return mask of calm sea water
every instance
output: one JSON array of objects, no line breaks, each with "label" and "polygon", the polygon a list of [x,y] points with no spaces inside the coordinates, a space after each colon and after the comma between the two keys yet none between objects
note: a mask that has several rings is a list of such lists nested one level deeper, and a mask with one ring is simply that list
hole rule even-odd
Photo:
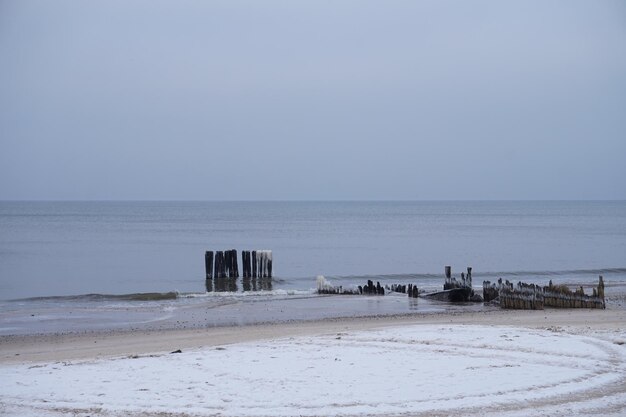
[{"label": "calm sea water", "polygon": [[272,288],[307,289],[315,287],[315,276],[321,274],[338,282],[360,281],[367,276],[390,276],[441,277],[444,265],[452,265],[455,272],[472,265],[475,278],[502,276],[564,276],[587,275],[591,281],[600,273],[626,275],[626,202],[1,202],[0,207],[0,299],[87,294],[118,294],[173,291],[197,293],[205,291],[204,250],[247,249],[273,249],[275,279]]}]

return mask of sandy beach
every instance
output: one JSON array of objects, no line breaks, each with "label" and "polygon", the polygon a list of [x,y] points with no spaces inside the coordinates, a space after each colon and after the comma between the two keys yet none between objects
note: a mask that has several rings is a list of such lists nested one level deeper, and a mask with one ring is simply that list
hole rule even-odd
[{"label": "sandy beach", "polygon": [[200,329],[133,332],[103,331],[80,334],[58,334],[2,337],[0,341],[1,405],[2,415],[181,415],[250,415],[511,415],[625,415],[626,403],[626,310],[548,310],[542,311],[508,311],[456,312],[377,318],[357,318]]},{"label": "sandy beach", "polygon": [[626,332],[626,310],[567,310],[549,309],[541,311],[521,311],[501,310],[474,312],[460,312],[378,317],[347,318],[242,326],[213,327],[204,329],[169,329],[157,331],[96,331],[77,334],[57,334],[14,336],[1,336],[0,341],[0,363],[5,364],[110,358],[126,355],[160,353],[181,349],[199,349],[238,343],[298,336],[314,336],[344,331],[361,331],[413,325],[453,324],[460,325],[502,325],[536,329],[550,329],[559,328],[575,334],[590,334],[600,337]]}]

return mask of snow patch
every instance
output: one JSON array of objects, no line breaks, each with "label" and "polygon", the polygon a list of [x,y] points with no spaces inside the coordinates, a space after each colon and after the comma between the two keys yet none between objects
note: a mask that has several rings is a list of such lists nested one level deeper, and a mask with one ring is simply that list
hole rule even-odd
[{"label": "snow patch", "polygon": [[[0,403],[8,410],[18,409],[22,415],[47,414],[59,409],[72,410],[100,409],[115,416],[131,413],[179,413],[232,416],[347,416],[434,413],[450,413],[480,409],[480,413],[536,415],[542,404],[556,409],[554,401],[576,402],[574,409],[584,412],[607,400],[615,410],[626,409],[626,395],[611,390],[624,384],[626,378],[625,349],[608,341],[566,333],[505,327],[446,325],[416,325],[368,332],[353,332],[230,345],[222,347],[149,357],[128,357],[111,360],[33,365],[6,365],[0,367]],[[600,391],[605,398],[601,400],[593,396]]]}]

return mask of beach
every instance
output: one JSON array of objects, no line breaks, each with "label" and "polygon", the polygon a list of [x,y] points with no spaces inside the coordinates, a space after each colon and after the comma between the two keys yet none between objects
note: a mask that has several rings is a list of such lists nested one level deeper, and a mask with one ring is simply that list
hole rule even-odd
[{"label": "beach", "polygon": [[1,409],[3,415],[137,415],[225,415],[229,416],[302,415],[521,415],[625,415],[626,406],[626,310],[566,310],[548,309],[541,311],[515,311],[441,312],[385,317],[343,318],[298,322],[134,332],[114,330],[79,333],[3,336],[0,343]]},{"label": "beach", "polygon": [[[626,414],[626,270],[623,263],[626,204],[620,202],[107,202],[20,202],[0,204],[0,367],[0,416],[181,416],[506,416],[622,416]],[[565,285],[591,294],[603,275],[606,289],[606,309],[503,310],[491,303],[448,303],[391,291],[394,284],[413,284],[423,294],[442,290],[444,266],[451,265],[454,278],[471,266],[474,291],[482,294],[482,281]],[[269,281],[235,278],[224,290],[206,278],[204,251],[272,249],[275,275]],[[315,276],[323,274],[330,285],[352,290],[371,281],[386,288],[385,296],[318,295]]]},{"label": "beach", "polygon": [[381,1],[58,1],[0,0],[0,324],[0,417],[626,417],[626,140],[626,33],[624,1],[495,2]]}]

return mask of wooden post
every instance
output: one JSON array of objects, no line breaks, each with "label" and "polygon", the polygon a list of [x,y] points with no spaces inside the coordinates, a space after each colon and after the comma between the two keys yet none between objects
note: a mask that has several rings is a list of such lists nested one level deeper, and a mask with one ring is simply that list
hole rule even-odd
[{"label": "wooden post", "polygon": [[258,270],[257,265],[257,252],[258,251],[254,250],[252,252],[252,276],[253,278],[257,278],[257,274]]},{"label": "wooden post", "polygon": [[250,278],[252,277],[251,257],[251,253],[250,251],[246,251],[246,261],[247,277]]},{"label": "wooden post", "polygon": [[221,271],[221,267],[223,260],[223,252],[221,251],[216,251],[215,254],[214,275],[215,278],[221,278],[222,276]]},{"label": "wooden post", "polygon": [[231,278],[237,278],[239,277],[238,260],[237,255],[237,251],[236,249],[232,249],[232,263]]},{"label": "wooden post", "polygon": [[205,265],[206,279],[208,280],[212,279],[213,275],[213,251],[206,251],[205,254]]},{"label": "wooden post", "polygon": [[224,274],[221,278],[225,278],[229,276],[230,274],[230,252],[226,250],[224,252]]},{"label": "wooden post", "polygon": [[226,269],[225,256],[225,252],[221,251],[220,252],[220,259],[219,272],[219,276],[220,278],[224,278],[226,275]]},{"label": "wooden post", "polygon": [[246,267],[246,251],[244,250],[242,250],[241,254],[242,272],[242,276],[243,278],[247,278]]},{"label": "wooden post", "polygon": [[604,286],[605,288],[603,277],[601,274],[599,277],[599,283],[597,289],[598,297],[601,298],[602,298],[602,302],[604,303],[605,294],[604,293]]},{"label": "wooden post", "polygon": [[250,268],[251,270],[250,263],[250,251],[242,251],[242,276],[245,278],[249,278],[251,277]]},{"label": "wooden post", "polygon": [[261,278],[271,278],[272,274],[272,252],[269,250],[257,250],[256,254],[258,266],[258,276]]}]

